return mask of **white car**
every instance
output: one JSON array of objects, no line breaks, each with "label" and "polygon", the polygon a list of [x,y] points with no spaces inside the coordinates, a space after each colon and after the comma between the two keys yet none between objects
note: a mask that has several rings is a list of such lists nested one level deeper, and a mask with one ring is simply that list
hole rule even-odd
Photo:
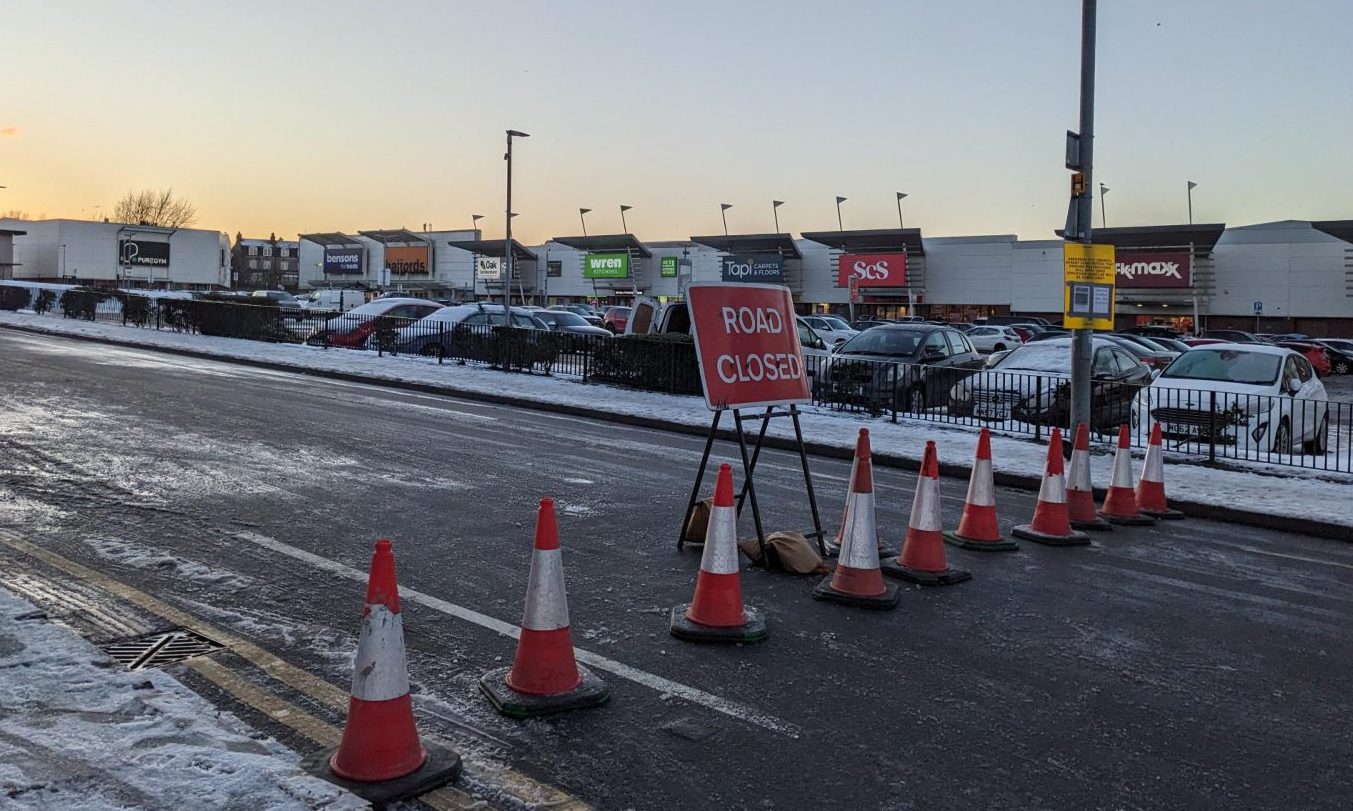
[{"label": "white car", "polygon": [[853,329],[844,321],[836,316],[824,315],[808,315],[799,317],[805,323],[819,336],[828,347],[834,347],[857,335],[858,331]]},{"label": "white car", "polygon": [[1015,330],[1008,326],[992,325],[994,326],[976,326],[965,333],[969,340],[977,351],[984,353],[1001,352],[1020,346],[1023,342],[1019,335]]},{"label": "white car", "polygon": [[1329,414],[1327,393],[1309,361],[1300,353],[1281,347],[1263,344],[1227,343],[1198,346],[1178,357],[1135,397],[1130,421],[1139,436],[1146,436],[1158,421],[1166,442],[1229,445],[1241,452],[1285,454],[1295,452],[1324,453],[1328,444]]}]

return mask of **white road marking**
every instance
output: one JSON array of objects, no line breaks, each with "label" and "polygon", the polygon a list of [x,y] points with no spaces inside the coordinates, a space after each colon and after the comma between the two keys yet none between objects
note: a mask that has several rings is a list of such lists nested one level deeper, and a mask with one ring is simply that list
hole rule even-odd
[{"label": "white road marking", "polygon": [[[801,730],[797,725],[764,713],[757,709],[639,669],[575,646],[575,655],[580,662],[666,694],[670,694],[715,711],[791,738],[800,738]],[[519,626],[404,586],[400,586],[400,600],[413,602],[514,639],[520,636]],[[308,564],[318,569],[361,583],[367,582],[368,573],[260,534],[244,532],[234,536]]]}]

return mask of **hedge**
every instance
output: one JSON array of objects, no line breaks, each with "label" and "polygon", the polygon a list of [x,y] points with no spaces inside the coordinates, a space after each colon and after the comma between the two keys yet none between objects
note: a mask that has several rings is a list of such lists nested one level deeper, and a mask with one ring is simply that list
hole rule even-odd
[{"label": "hedge", "polygon": [[590,376],[594,380],[608,382],[649,390],[680,394],[700,394],[702,390],[693,339],[687,334],[620,335],[612,339],[598,342],[593,355]]},{"label": "hedge", "polygon": [[0,285],[0,310],[15,311],[27,307],[30,299],[30,290],[26,287],[11,285]]},{"label": "hedge", "polygon": [[61,297],[60,304],[64,317],[95,321],[98,304],[113,297],[112,294],[88,288],[81,288],[66,290]]}]

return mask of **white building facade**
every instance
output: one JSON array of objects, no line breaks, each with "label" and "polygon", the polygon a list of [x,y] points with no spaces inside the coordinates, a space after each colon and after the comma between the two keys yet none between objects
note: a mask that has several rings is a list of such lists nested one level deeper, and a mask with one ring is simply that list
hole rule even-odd
[{"label": "white building facade", "polygon": [[175,229],[81,220],[57,219],[26,221],[0,218],[0,229],[25,231],[13,239],[13,278],[17,280],[82,284],[101,287],[117,287],[200,290],[229,288],[230,284],[230,237],[219,231],[183,228]]}]

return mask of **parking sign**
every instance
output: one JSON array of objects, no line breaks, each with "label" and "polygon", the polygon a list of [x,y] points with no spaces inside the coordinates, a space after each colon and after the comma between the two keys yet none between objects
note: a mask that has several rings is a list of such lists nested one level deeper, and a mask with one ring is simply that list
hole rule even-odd
[{"label": "parking sign", "polygon": [[785,286],[735,282],[730,283],[694,283],[689,287],[688,296],[701,379],[707,406],[712,410],[810,402],[810,395],[790,292]]},{"label": "parking sign", "polygon": [[1263,310],[1263,301],[1255,301],[1253,304],[1253,312],[1257,315],[1262,314]]}]

